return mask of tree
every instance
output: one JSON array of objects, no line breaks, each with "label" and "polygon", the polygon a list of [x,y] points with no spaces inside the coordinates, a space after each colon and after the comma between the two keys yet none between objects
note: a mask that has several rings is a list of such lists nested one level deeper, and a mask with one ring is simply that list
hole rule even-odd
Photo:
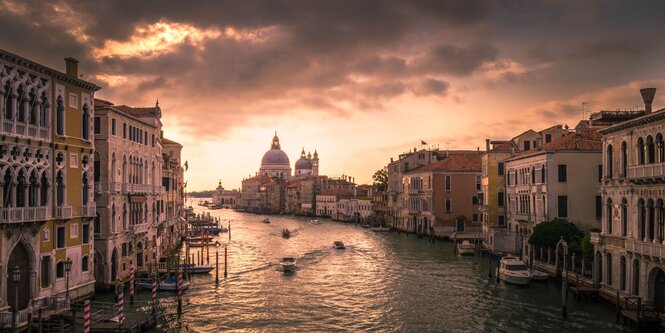
[{"label": "tree", "polygon": [[383,167],[383,168],[378,170],[373,174],[372,178],[374,181],[373,185],[376,189],[377,191],[382,192],[387,190],[388,180],[388,172],[387,167]]},{"label": "tree", "polygon": [[590,241],[590,234],[586,234],[582,240],[581,245],[581,251],[584,258],[588,260],[592,261],[594,256],[594,247],[592,243]]},{"label": "tree", "polygon": [[552,248],[554,249],[562,236],[567,243],[570,253],[575,252],[579,253],[581,249],[581,243],[584,236],[584,233],[577,228],[574,224],[565,220],[555,219],[554,220],[538,224],[534,229],[533,232],[528,241],[531,245],[539,247]]}]

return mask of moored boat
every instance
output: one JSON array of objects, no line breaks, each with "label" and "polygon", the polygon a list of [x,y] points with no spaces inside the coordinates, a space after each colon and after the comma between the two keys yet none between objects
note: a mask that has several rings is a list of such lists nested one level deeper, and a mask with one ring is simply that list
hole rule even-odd
[{"label": "moored boat", "polygon": [[282,230],[282,236],[286,238],[289,238],[291,236],[291,232],[287,229],[286,228]]},{"label": "moored boat", "polygon": [[296,266],[296,259],[292,257],[284,257],[280,262],[280,263],[282,267],[285,272],[294,270]]},{"label": "moored boat", "polygon": [[390,228],[386,227],[371,227],[370,230],[377,232],[386,232],[390,231]]},{"label": "moored boat", "polygon": [[181,264],[180,267],[184,270],[192,274],[206,274],[213,270],[214,267],[210,265],[203,265],[185,264]]},{"label": "moored boat", "polygon": [[547,281],[549,278],[549,274],[548,274],[544,272],[533,269],[531,273],[532,273],[532,280],[541,281]]},{"label": "moored boat", "polygon": [[472,255],[474,254],[476,249],[474,245],[467,240],[463,240],[463,241],[458,243],[457,246],[458,253],[462,255]]},{"label": "moored boat", "polygon": [[[169,277],[165,279],[158,282],[156,287],[158,291],[177,291],[177,281],[175,277]],[[152,289],[152,280],[147,278],[141,278],[137,280],[137,285],[143,288],[148,289]],[[188,281],[182,280],[182,290],[185,290],[189,288],[190,284]]]},{"label": "moored boat", "polygon": [[270,223],[270,221],[268,217],[267,217],[263,219],[262,222],[268,224]]},{"label": "moored boat", "polygon": [[336,249],[345,249],[345,244],[341,241],[336,241],[333,243],[333,247]]},{"label": "moored boat", "polygon": [[320,220],[316,219],[312,219],[311,221],[310,219],[310,223],[315,224],[319,224],[321,223]]},{"label": "moored boat", "polygon": [[531,283],[532,277],[531,273],[524,262],[513,257],[506,257],[501,259],[498,275],[500,279],[506,282],[517,285],[527,285]]}]

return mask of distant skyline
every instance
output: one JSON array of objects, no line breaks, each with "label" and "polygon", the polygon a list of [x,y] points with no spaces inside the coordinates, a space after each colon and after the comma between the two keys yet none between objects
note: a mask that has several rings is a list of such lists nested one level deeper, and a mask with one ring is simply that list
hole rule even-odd
[{"label": "distant skyline", "polygon": [[661,1],[390,1],[188,1],[185,6],[181,1],[36,1],[0,0],[0,48],[64,72],[64,57],[77,57],[82,78],[102,86],[96,97],[131,106],[152,106],[159,99],[165,136],[184,145],[183,162],[188,159],[188,190],[213,189],[220,178],[226,188],[238,188],[242,179],[258,171],[262,155],[268,150],[275,130],[293,165],[302,150],[320,152],[320,174],[353,176],[359,184],[371,182],[371,175],[399,154],[419,145],[421,140],[444,149],[483,149],[485,138],[508,139],[530,128],[538,130],[557,124],[575,125],[584,115],[604,109],[642,109],[639,88],[657,87],[654,111],[665,105],[665,63],[662,59],[665,3]]}]

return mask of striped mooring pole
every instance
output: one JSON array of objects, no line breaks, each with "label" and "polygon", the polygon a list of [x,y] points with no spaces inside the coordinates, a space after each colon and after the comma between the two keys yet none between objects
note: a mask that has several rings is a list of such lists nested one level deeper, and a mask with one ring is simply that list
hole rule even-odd
[{"label": "striped mooring pole", "polygon": [[152,281],[152,314],[154,319],[156,320],[156,312],[157,292],[157,274],[155,271]]},{"label": "striped mooring pole", "polygon": [[182,315],[182,288],[183,290],[182,283],[182,269],[179,265],[178,267],[177,276],[177,285],[178,291],[177,289],[178,302],[177,309],[178,315]]},{"label": "striped mooring pole", "polygon": [[85,300],[84,303],[83,313],[84,315],[83,328],[83,332],[86,333],[90,333],[90,300]]},{"label": "striped mooring pole", "polygon": [[122,283],[119,279],[116,283],[117,306],[118,312],[117,310],[119,327],[122,327],[125,318],[124,317],[124,283]]},{"label": "striped mooring pole", "polygon": [[134,265],[131,265],[130,268],[130,276],[129,280],[130,284],[130,304],[133,305],[134,303],[134,275],[135,270]]}]

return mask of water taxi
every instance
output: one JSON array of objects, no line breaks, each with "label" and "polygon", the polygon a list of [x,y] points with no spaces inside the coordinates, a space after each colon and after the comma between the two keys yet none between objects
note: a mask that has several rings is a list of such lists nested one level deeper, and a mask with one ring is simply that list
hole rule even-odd
[{"label": "water taxi", "polygon": [[529,285],[532,279],[532,275],[528,268],[524,262],[513,257],[506,257],[501,259],[498,275],[500,279],[506,282],[517,285]]},{"label": "water taxi", "polygon": [[457,249],[459,254],[464,255],[472,255],[474,254],[476,249],[475,245],[471,243],[467,240],[463,240],[463,241],[457,244]]}]

